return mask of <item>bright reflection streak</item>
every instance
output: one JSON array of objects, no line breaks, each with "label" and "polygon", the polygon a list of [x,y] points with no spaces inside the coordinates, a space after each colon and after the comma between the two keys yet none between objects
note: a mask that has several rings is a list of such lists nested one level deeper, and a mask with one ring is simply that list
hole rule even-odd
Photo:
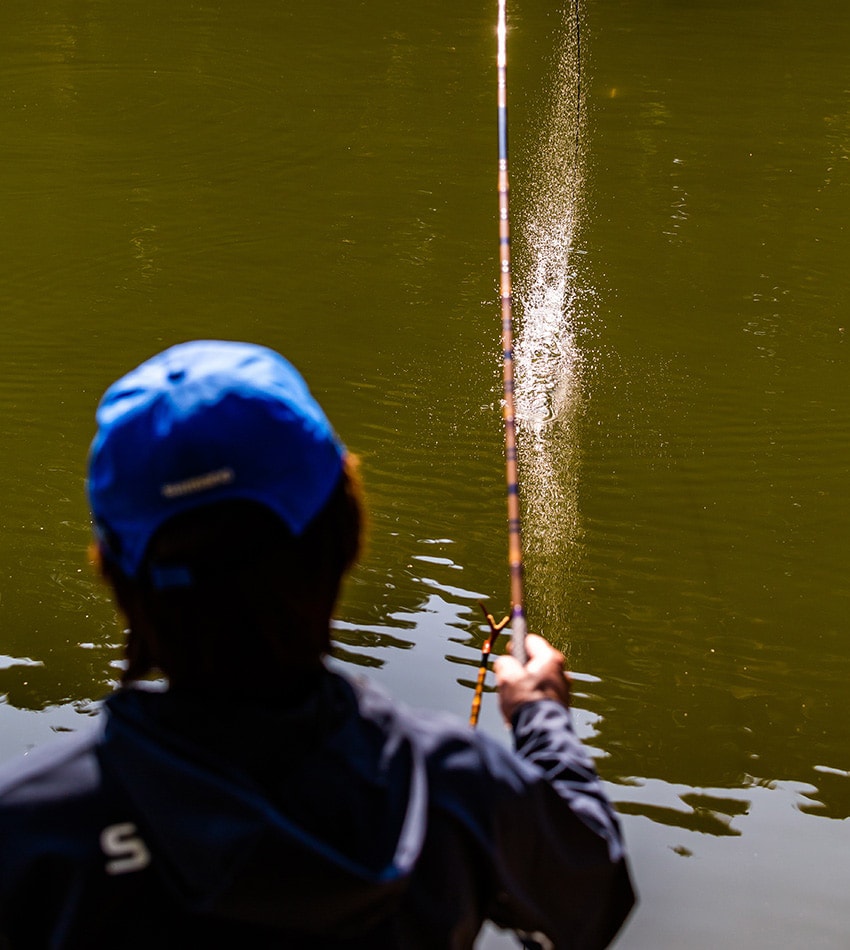
[{"label": "bright reflection streak", "polygon": [[543,114],[537,160],[529,179],[535,183],[522,231],[529,262],[517,280],[517,295],[523,319],[515,345],[521,486],[524,508],[524,535],[529,611],[536,628],[561,642],[566,635],[566,585],[576,560],[581,529],[577,505],[577,423],[581,402],[582,356],[576,345],[579,294],[573,257],[575,234],[581,217],[584,170],[581,137],[579,34],[575,8],[571,4],[564,12],[561,46],[549,87],[549,111]]}]

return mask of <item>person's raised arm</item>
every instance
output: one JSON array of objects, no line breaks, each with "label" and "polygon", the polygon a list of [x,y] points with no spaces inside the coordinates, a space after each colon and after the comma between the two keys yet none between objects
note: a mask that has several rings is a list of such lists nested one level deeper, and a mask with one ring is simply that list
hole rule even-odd
[{"label": "person's raised arm", "polygon": [[[502,896],[491,917],[501,925],[545,934],[557,946],[601,950],[611,942],[635,902],[617,819],[589,755],[570,726],[570,687],[562,654],[541,637],[529,634],[525,641],[528,660],[524,665],[509,655],[497,659],[495,673],[502,713],[512,728],[517,755],[524,761],[523,782],[512,781],[515,797],[506,796],[506,812],[500,828]],[[532,941],[525,946],[540,946]]]}]

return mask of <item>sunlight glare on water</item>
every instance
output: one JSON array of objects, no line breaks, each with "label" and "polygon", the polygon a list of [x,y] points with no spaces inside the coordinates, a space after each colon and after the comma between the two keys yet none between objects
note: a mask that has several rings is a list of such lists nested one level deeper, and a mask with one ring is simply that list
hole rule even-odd
[{"label": "sunlight glare on water", "polygon": [[517,415],[525,431],[539,436],[546,425],[570,413],[579,397],[581,358],[575,342],[574,325],[578,297],[573,262],[575,235],[580,218],[584,168],[581,146],[580,34],[574,9],[568,6],[563,13],[565,22],[561,37],[561,47],[553,68],[545,130],[534,157],[527,218],[519,223],[529,259],[524,272],[517,279],[517,295],[522,317],[515,348],[517,384]]},{"label": "sunlight glare on water", "polygon": [[580,293],[574,261],[576,233],[581,219],[584,176],[582,137],[580,25],[576,6],[568,5],[563,8],[558,50],[551,68],[546,109],[532,166],[525,216],[518,222],[521,245],[527,258],[517,281],[517,299],[521,316],[515,349],[517,416],[519,424],[519,451],[529,580],[537,623],[552,631],[563,627],[562,608],[564,587],[574,561],[581,529],[576,499],[578,453],[576,421],[580,410],[583,357],[575,336],[581,308],[590,295]]}]

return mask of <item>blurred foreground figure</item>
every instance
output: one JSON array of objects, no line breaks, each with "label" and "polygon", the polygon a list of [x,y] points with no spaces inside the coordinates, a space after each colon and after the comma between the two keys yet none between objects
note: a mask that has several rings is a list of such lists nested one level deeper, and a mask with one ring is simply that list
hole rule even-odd
[{"label": "blurred foreground figure", "polygon": [[[99,406],[87,477],[97,562],[128,625],[124,680],[90,730],[36,750],[0,770],[0,947],[87,948],[469,948],[487,918],[561,947],[596,948],[609,944],[634,902],[616,820],[587,755],[572,732],[562,657],[541,638],[529,637],[526,667],[506,656],[497,664],[501,709],[513,728],[516,752],[446,716],[409,711],[364,682],[329,671],[330,624],[341,581],[359,553],[362,509],[354,464],[297,372],[277,353],[251,344],[201,341],[173,346],[108,388]],[[153,687],[151,676],[164,677],[168,688]]]}]

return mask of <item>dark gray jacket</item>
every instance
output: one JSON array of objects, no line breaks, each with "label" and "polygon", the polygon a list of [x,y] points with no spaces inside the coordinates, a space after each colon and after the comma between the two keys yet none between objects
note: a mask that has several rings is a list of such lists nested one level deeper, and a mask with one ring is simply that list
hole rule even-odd
[{"label": "dark gray jacket", "polygon": [[266,703],[231,708],[173,691],[123,690],[111,695],[93,731],[42,748],[0,769],[0,948],[146,948],[223,947],[470,948],[483,921],[547,935],[557,947],[600,948],[610,943],[634,900],[617,823],[587,754],[572,731],[568,712],[553,701],[528,703],[514,717],[515,753],[450,717],[406,710],[370,687],[327,672],[306,701],[294,708]]}]

